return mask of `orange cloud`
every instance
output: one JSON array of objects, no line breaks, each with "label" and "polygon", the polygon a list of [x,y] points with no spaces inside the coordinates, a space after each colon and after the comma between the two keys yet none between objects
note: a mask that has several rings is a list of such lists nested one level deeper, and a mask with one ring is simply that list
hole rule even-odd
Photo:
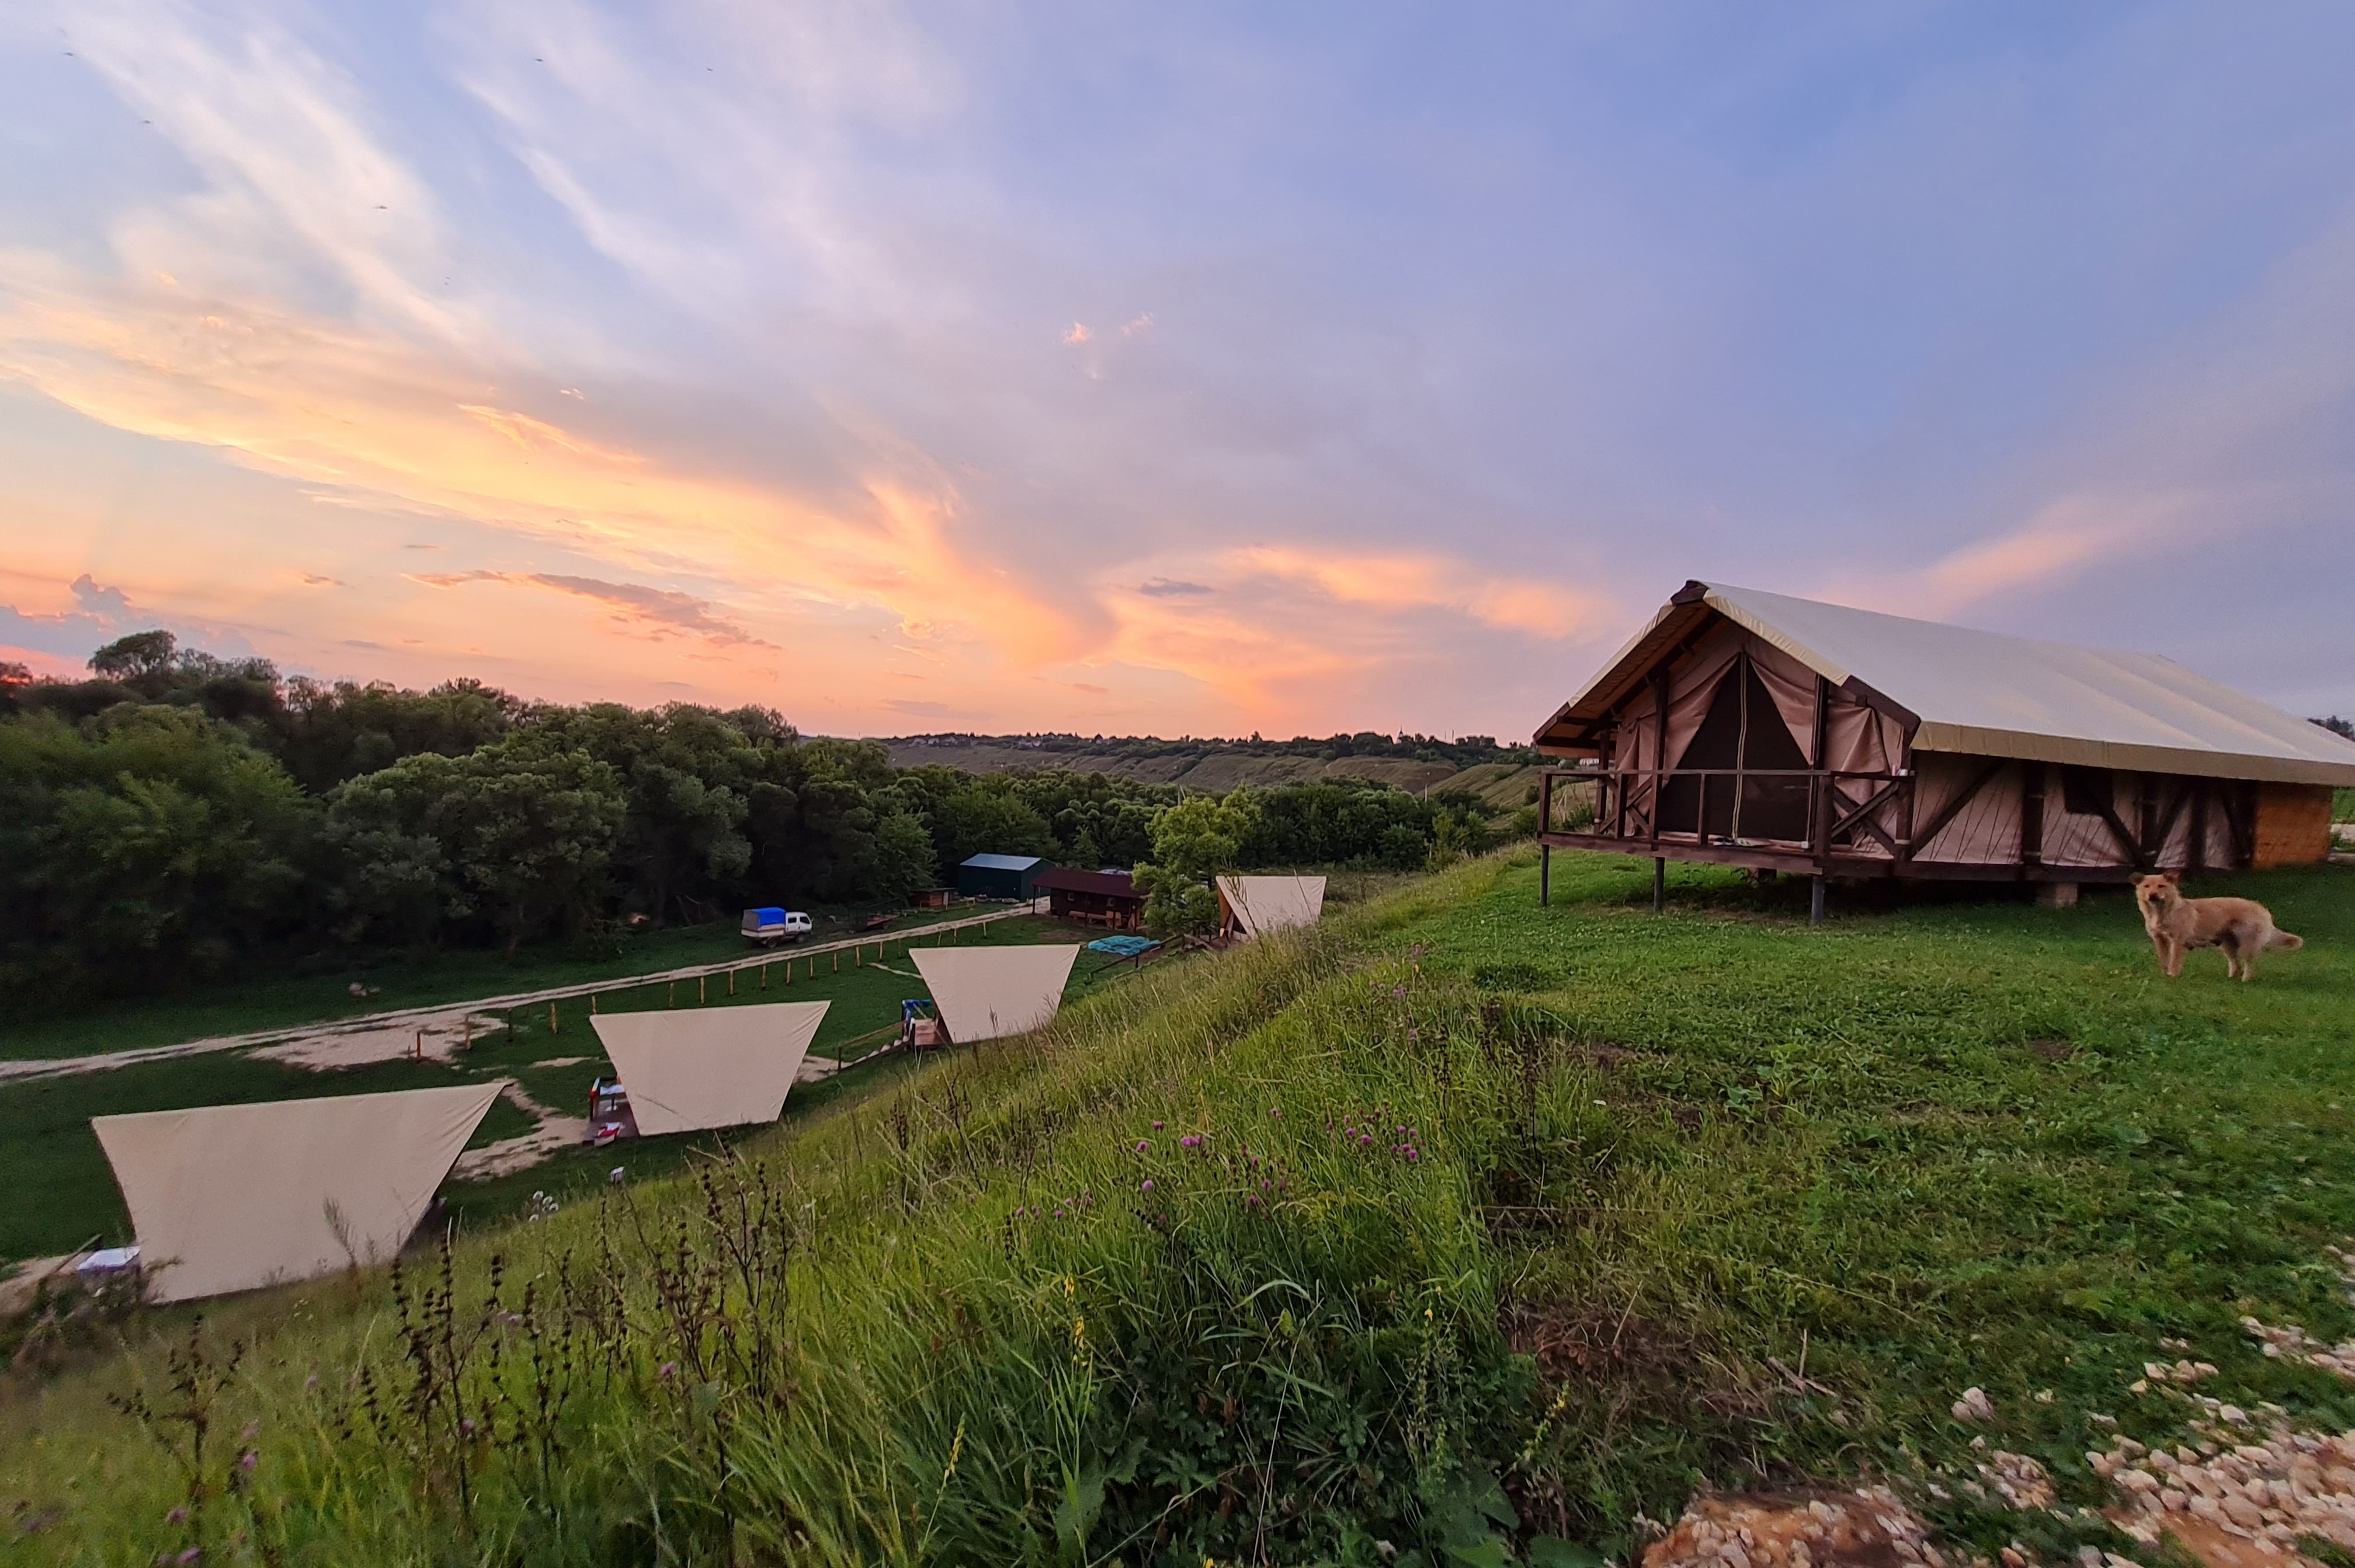
[{"label": "orange cloud", "polygon": [[954,491],[932,475],[878,471],[866,484],[868,506],[854,513],[751,485],[675,471],[651,458],[484,399],[487,388],[455,365],[388,335],[305,318],[254,303],[130,284],[87,286],[25,256],[0,257],[0,372],[116,429],[224,449],[246,465],[400,506],[454,514],[556,539],[632,571],[687,571],[754,585],[776,604],[811,598],[841,605],[877,604],[904,620],[972,636],[1020,661],[1052,659],[1076,652],[1071,618],[976,554]]}]

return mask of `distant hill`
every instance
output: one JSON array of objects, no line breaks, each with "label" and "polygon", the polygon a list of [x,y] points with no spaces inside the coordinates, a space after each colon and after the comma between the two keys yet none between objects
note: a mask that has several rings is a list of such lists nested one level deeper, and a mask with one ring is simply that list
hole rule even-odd
[{"label": "distant hill", "polygon": [[1476,795],[1495,809],[1517,809],[1535,782],[1538,753],[1527,747],[1498,746],[1489,736],[1444,741],[1431,737],[1366,734],[1287,741],[1102,737],[1050,734],[997,736],[943,732],[882,741],[895,767],[947,766],[978,773],[1049,769],[1100,773],[1146,783],[1174,784],[1223,794],[1240,785],[1266,786],[1326,779],[1361,779],[1388,784],[1418,794],[1459,789]]}]

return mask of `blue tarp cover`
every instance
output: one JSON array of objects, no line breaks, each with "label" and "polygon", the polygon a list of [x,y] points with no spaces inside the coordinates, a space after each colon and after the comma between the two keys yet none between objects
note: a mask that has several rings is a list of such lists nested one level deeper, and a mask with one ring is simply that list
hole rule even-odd
[{"label": "blue tarp cover", "polygon": [[1115,955],[1122,957],[1135,957],[1161,944],[1157,941],[1139,936],[1124,934],[1110,936],[1090,942],[1087,945],[1089,950]]},{"label": "blue tarp cover", "polygon": [[1039,857],[1012,856],[981,852],[968,858],[962,865],[987,869],[1007,870],[1022,870],[1042,863]]},{"label": "blue tarp cover", "polygon": [[746,915],[761,925],[783,924],[786,920],[786,912],[783,907],[764,906],[745,911]]}]

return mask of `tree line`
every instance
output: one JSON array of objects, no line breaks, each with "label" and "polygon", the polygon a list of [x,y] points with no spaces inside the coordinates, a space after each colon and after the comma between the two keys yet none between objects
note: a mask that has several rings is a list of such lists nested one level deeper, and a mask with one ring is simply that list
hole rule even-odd
[{"label": "tree line", "polygon": [[[534,704],[471,679],[422,690],[284,677],[265,660],[221,660],[155,630],[125,637],[93,655],[87,680],[35,679],[20,666],[0,666],[0,984],[59,1006],[125,990],[165,987],[265,963],[350,956],[365,950],[563,942],[612,944],[623,925],[708,922],[759,902],[894,909],[977,851],[1040,855],[1070,867],[1183,865],[1188,874],[1295,864],[1410,868],[1485,839],[1486,816],[1468,797],[1428,802],[1383,784],[1323,782],[1182,800],[1178,787],[1061,771],[977,775],[945,767],[893,768],[878,742],[805,737],[771,709]],[[1179,894],[1155,906],[1165,927],[1199,916]],[[1207,853],[1199,817],[1218,810]]]}]

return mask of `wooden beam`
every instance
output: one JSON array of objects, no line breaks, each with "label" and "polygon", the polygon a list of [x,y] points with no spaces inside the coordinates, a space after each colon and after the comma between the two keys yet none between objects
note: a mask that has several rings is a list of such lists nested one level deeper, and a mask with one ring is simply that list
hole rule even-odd
[{"label": "wooden beam", "polygon": [[2115,810],[2113,786],[2095,796],[2099,814],[2128,863],[2139,869],[2143,866],[2143,858],[2137,842]]},{"label": "wooden beam", "polygon": [[1894,837],[1870,818],[1880,806],[1890,798],[1904,781],[1891,777],[1868,798],[1833,826],[1828,837],[1834,838],[1854,827],[1859,827],[1873,836],[1894,857],[1901,852]]},{"label": "wooden beam", "polygon": [[1932,842],[1978,794],[2004,770],[2009,759],[1990,759],[1966,787],[1935,813],[1926,827],[1913,836],[1909,845],[1909,852]]},{"label": "wooden beam", "polygon": [[2020,833],[2019,862],[2026,867],[2041,866],[2042,860],[2043,818],[2049,769],[2041,762],[2025,762]]},{"label": "wooden beam", "polygon": [[2177,791],[2171,805],[2163,816],[2155,816],[2157,780],[2147,774],[2144,797],[2150,808],[2145,818],[2147,828],[2143,863],[2145,869],[2155,868],[2198,787],[2197,781],[2179,781],[2187,786]]}]

